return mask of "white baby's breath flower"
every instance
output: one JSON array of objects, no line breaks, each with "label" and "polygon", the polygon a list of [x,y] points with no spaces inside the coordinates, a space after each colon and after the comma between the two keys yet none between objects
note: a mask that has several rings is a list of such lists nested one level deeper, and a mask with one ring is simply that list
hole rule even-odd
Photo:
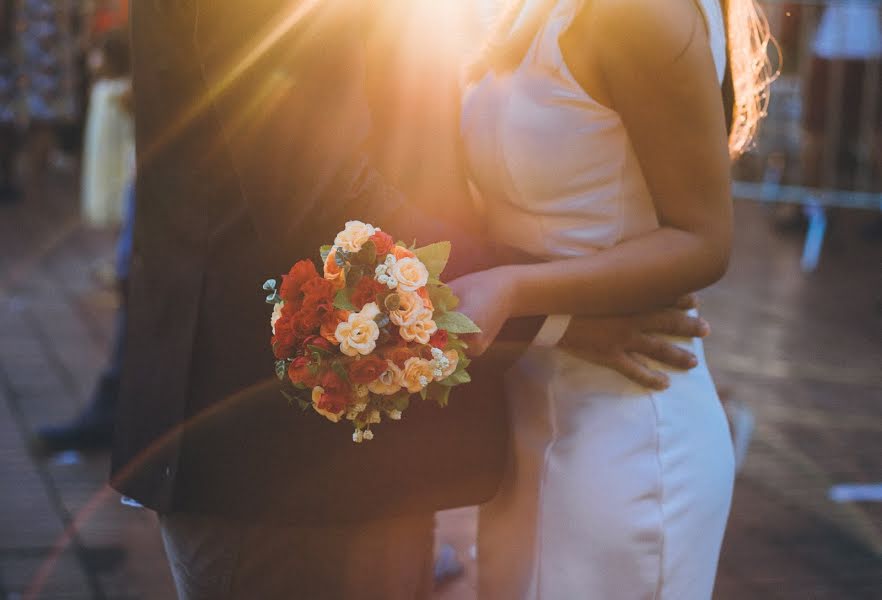
[{"label": "white baby's breath flower", "polygon": [[392,420],[400,420],[402,417],[402,413],[399,409],[395,409],[388,412],[388,417]]},{"label": "white baby's breath flower", "polygon": [[377,424],[381,422],[381,416],[378,410],[372,410],[368,416],[368,423],[373,424]]},{"label": "white baby's breath flower", "polygon": [[437,347],[433,347],[431,350],[432,355],[435,360],[439,360],[443,358],[443,351]]},{"label": "white baby's breath flower", "polygon": [[353,442],[357,443],[361,443],[362,442],[364,438],[364,434],[362,430],[356,429],[353,433],[352,438]]},{"label": "white baby's breath flower", "polygon": [[373,439],[374,435],[370,429],[364,431],[363,435],[363,439],[369,441]]}]

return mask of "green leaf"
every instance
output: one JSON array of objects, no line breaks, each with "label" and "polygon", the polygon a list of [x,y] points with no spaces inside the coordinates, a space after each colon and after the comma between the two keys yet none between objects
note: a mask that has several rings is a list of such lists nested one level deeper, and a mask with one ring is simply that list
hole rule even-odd
[{"label": "green leaf", "polygon": [[481,332],[480,328],[468,317],[465,314],[451,311],[437,316],[434,320],[436,324],[439,328],[447,330],[449,333],[464,334]]},{"label": "green leaf", "polygon": [[376,262],[377,253],[376,252],[376,246],[373,241],[368,240],[362,247],[351,259],[351,262],[355,264],[365,265],[369,265],[373,266]]},{"label": "green leaf", "polygon": [[317,355],[320,357],[323,355],[328,356],[334,354],[334,352],[329,350],[322,347],[317,346],[309,344],[307,348],[313,355]]},{"label": "green leaf", "polygon": [[435,382],[430,385],[428,395],[431,400],[437,403],[440,407],[444,407],[448,405],[451,390],[451,386],[446,386]]},{"label": "green leaf", "polygon": [[350,290],[344,287],[337,292],[334,299],[334,307],[338,309],[353,311],[355,308],[350,299]]},{"label": "green leaf", "polygon": [[419,393],[420,396],[422,400],[426,400],[428,393],[428,388],[422,388]]},{"label": "green leaf", "polygon": [[445,267],[449,258],[451,250],[451,244],[447,241],[439,242],[414,250],[415,255],[428,269],[430,278],[439,278]]},{"label": "green leaf", "polygon": [[439,382],[440,385],[452,387],[453,386],[464,384],[471,382],[471,378],[467,371],[463,368],[462,369],[458,368],[455,372],[443,380]]},{"label": "green leaf", "polygon": [[436,314],[451,311],[457,307],[459,300],[448,286],[443,285],[437,286],[429,285],[428,290],[429,297],[435,309]]},{"label": "green leaf", "polygon": [[288,364],[289,364],[287,360],[277,360],[275,363],[275,372],[278,379],[284,381],[287,374]]},{"label": "green leaf", "polygon": [[409,407],[410,399],[410,394],[405,391],[399,393],[392,396],[389,400],[392,405],[396,409],[403,412]]},{"label": "green leaf", "polygon": [[326,262],[328,257],[333,249],[333,245],[323,245],[320,249],[320,253],[323,265]]},{"label": "green leaf", "polygon": [[339,361],[334,361],[332,364],[332,369],[339,377],[345,381],[349,381],[349,376],[347,371],[344,365]]}]

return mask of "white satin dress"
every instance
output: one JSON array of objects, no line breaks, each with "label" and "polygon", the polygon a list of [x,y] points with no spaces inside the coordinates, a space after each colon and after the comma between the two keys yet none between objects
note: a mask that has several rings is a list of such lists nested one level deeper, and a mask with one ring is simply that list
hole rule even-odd
[{"label": "white satin dress", "polygon": [[[510,465],[497,498],[481,508],[479,532],[479,596],[483,599],[695,600],[710,599],[733,490],[733,454],[728,427],[698,340],[676,340],[699,357],[699,367],[687,372],[669,372],[671,385],[663,393],[643,388],[610,369],[593,364],[555,347],[568,320],[560,315],[549,319],[536,342],[506,376],[514,440]],[[548,260],[587,255],[658,228],[656,215],[645,181],[619,115],[588,96],[573,78],[562,58],[558,40],[579,9],[580,0],[560,0],[519,67],[507,76],[488,75],[465,93],[462,127],[471,174],[484,199],[489,230],[496,239]],[[723,78],[726,51],[723,19],[718,0],[702,0],[718,75]]]}]

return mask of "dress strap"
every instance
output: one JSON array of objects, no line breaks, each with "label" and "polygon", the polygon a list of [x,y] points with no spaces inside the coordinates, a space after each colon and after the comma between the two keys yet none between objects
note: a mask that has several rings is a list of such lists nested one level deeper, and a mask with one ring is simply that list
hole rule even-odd
[{"label": "dress strap", "polygon": [[726,29],[721,0],[694,0],[704,17],[709,37],[709,41],[714,60],[719,82],[722,82],[725,72],[727,60],[727,40]]}]

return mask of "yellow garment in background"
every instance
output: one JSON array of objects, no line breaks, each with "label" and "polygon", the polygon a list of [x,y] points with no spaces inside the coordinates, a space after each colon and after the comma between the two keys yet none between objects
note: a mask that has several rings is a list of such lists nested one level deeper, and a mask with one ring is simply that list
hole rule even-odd
[{"label": "yellow garment in background", "polygon": [[123,210],[123,189],[133,173],[134,142],[132,117],[124,108],[120,100],[131,84],[126,78],[98,80],[94,85],[91,94],[86,126],[82,168],[81,191],[82,218],[86,224],[97,227],[117,225],[121,222]]}]

